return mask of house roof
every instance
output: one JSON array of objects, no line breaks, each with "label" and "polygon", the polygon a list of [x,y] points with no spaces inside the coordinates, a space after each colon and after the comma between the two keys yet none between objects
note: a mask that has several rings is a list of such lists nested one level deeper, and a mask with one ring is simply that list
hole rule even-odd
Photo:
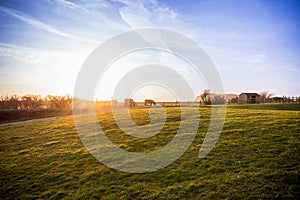
[{"label": "house roof", "polygon": [[242,93],[238,96],[240,96],[244,94],[248,95],[246,96],[252,95],[257,96],[261,96],[259,94],[255,93]]}]

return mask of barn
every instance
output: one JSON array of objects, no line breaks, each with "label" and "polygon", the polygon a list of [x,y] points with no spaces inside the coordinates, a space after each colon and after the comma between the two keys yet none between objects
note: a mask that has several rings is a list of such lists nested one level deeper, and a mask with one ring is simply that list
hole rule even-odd
[{"label": "barn", "polygon": [[240,104],[247,103],[252,104],[256,103],[260,103],[260,95],[256,93],[241,93],[238,98],[238,103],[242,103]]}]

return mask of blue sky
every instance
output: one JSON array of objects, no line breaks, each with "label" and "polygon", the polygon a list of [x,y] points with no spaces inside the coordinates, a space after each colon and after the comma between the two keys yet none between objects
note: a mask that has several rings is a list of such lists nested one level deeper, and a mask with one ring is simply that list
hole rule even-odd
[{"label": "blue sky", "polygon": [[[72,94],[74,83],[78,72],[83,62],[94,49],[104,41],[123,32],[137,28],[156,27],[173,30],[186,35],[203,47],[215,64],[223,81],[226,93],[237,93],[249,91],[257,92],[269,91],[279,95],[300,95],[299,79],[300,75],[300,2],[289,0],[284,1],[278,0],[246,0],[242,1],[234,0],[203,0],[199,1],[187,0],[139,0],[135,1],[125,0],[74,0],[26,0],[1,0],[0,5],[0,28],[1,32],[0,43],[0,94],[25,94],[29,93],[42,94]],[[200,83],[195,93],[201,92],[206,86]]]}]

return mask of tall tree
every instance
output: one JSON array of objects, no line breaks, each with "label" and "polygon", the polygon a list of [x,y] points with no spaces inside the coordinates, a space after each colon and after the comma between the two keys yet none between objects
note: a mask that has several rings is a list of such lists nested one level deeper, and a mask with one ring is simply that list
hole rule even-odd
[{"label": "tall tree", "polygon": [[261,101],[264,103],[268,102],[271,97],[274,96],[274,93],[270,93],[269,91],[262,91],[260,94]]},{"label": "tall tree", "polygon": [[206,90],[203,90],[202,94],[200,96],[201,102],[205,104],[206,105],[210,105],[211,103],[210,93],[209,89],[204,89]]}]

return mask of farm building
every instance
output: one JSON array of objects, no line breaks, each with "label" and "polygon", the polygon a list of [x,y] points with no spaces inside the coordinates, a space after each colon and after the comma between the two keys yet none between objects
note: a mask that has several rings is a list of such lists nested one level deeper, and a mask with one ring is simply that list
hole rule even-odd
[{"label": "farm building", "polygon": [[238,103],[260,103],[260,95],[256,93],[241,93],[238,98]]},{"label": "farm building", "polygon": [[284,102],[284,98],[282,97],[272,97],[271,100],[271,102],[276,103],[283,103]]}]

